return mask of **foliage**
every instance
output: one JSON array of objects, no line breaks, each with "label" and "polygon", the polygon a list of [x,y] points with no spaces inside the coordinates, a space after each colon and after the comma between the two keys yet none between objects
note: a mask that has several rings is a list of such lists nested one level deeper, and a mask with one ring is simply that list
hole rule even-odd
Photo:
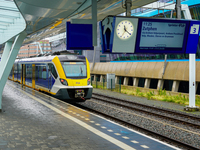
[{"label": "foliage", "polygon": [[[173,95],[168,91],[167,93],[165,89],[163,90],[159,89],[156,93],[153,91],[143,92],[139,89],[141,88],[131,89],[127,88],[129,87],[121,87],[119,91],[119,85],[116,85],[114,90],[113,88],[112,91],[116,92],[120,92],[124,94],[135,96],[145,97],[149,100],[157,100],[169,102],[175,103],[183,105],[187,105],[189,104],[189,100],[188,96],[184,95],[183,93],[179,93],[179,95]],[[103,88],[103,84],[99,83],[98,83],[97,87],[98,89],[111,90],[106,88],[106,84],[105,83]],[[196,106],[200,106],[200,96],[196,96]],[[96,84],[91,85],[95,88],[96,88]]]}]

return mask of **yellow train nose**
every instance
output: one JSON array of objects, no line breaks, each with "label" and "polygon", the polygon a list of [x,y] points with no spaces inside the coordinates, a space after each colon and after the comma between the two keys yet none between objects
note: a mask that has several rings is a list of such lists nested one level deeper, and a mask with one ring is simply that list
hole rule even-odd
[{"label": "yellow train nose", "polygon": [[80,80],[76,79],[78,80],[70,79],[68,80],[66,81],[68,81],[68,85],[71,86],[87,86],[87,79],[78,79]]}]

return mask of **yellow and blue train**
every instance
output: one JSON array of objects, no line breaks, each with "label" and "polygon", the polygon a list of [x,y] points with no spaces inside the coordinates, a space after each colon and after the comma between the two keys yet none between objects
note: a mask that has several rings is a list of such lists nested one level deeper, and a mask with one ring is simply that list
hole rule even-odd
[{"label": "yellow and blue train", "polygon": [[76,102],[82,102],[86,100],[91,98],[92,94],[93,87],[91,86],[90,79],[90,68],[88,60],[85,56],[77,55],[57,55],[53,56],[48,56],[28,58],[20,59],[16,59],[12,69],[9,76],[9,79],[20,83],[21,84],[34,89],[40,91],[50,94],[55,97],[64,100],[68,100]]}]

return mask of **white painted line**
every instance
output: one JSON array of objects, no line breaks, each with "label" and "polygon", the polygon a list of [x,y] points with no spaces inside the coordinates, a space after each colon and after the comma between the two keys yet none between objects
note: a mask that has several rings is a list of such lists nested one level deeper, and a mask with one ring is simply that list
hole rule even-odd
[{"label": "white painted line", "polygon": [[140,143],[138,142],[133,140],[130,142],[135,143]]},{"label": "white painted line", "polygon": [[97,135],[105,139],[114,144],[123,149],[133,150],[137,150],[124,143],[104,133],[85,123],[65,113],[58,109],[43,101],[27,93],[20,89],[17,90],[20,90],[25,94],[32,98],[40,103],[56,112],[69,119],[73,121],[83,127],[87,129]]},{"label": "white painted line", "polygon": [[94,121],[89,121],[92,123],[94,123]]},{"label": "white painted line", "polygon": [[149,148],[149,147],[145,145],[141,145],[141,147],[145,148]]},{"label": "white painted line", "polygon": [[121,135],[122,134],[116,133],[113,134],[117,135]]},{"label": "white painted line", "polygon": [[124,136],[121,138],[127,139],[131,139],[129,137]]},{"label": "white painted line", "polygon": [[108,130],[106,131],[113,132],[113,130],[112,130]]},{"label": "white painted line", "polygon": [[101,125],[97,123],[95,125],[99,126]]},{"label": "white painted line", "polygon": [[101,128],[105,129],[107,128],[103,126]]}]

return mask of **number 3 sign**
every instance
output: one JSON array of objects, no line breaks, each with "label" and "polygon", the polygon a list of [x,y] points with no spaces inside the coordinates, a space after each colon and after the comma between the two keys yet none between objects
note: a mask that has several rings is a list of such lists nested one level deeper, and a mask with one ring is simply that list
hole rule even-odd
[{"label": "number 3 sign", "polygon": [[194,23],[192,27],[191,25],[190,34],[198,34],[199,29],[199,25],[195,24]]}]

